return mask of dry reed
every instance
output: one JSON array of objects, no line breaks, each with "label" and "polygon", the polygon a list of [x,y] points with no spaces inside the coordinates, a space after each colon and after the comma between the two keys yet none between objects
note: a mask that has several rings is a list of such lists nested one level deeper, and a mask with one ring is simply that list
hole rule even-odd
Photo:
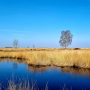
[{"label": "dry reed", "polygon": [[47,49],[43,48],[39,49],[41,48],[37,49],[38,48],[32,49],[33,48],[29,49],[28,48],[22,49],[23,48],[19,49],[21,48],[14,49],[16,48],[7,48],[9,49],[4,48],[2,49],[1,47],[0,52],[0,57],[1,59],[5,58],[9,58],[19,60],[22,62],[24,62],[31,65],[48,65],[63,66],[73,66],[85,68],[90,68],[90,49],[76,49],[78,48],[74,49],[55,49],[53,48],[49,49],[50,48]]}]

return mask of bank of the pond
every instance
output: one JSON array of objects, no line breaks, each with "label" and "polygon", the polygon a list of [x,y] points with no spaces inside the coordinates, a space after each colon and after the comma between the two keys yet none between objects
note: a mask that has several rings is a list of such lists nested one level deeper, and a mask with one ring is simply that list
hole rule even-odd
[{"label": "bank of the pond", "polygon": [[4,48],[2,49],[1,47],[0,52],[0,57],[1,59],[6,58],[8,58],[15,59],[19,61],[24,62],[31,65],[48,65],[63,66],[71,66],[83,68],[90,68],[90,49],[77,49],[79,48],[73,49],[42,49],[44,48],[38,49],[30,49],[26,48],[22,49],[18,48],[17,49],[11,48]]}]

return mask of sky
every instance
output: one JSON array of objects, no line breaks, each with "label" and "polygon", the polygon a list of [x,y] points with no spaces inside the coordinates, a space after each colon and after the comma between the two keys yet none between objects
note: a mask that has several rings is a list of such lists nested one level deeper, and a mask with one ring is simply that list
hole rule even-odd
[{"label": "sky", "polygon": [[61,36],[61,31],[66,30],[70,30],[73,35],[73,41],[71,45],[69,47],[73,48],[74,47],[79,47],[86,48],[90,47],[90,0],[0,0],[0,47],[11,47],[13,44],[13,42],[16,38],[19,42],[19,46],[22,47],[33,47],[34,44],[36,48],[37,47],[41,47],[45,48],[45,47],[49,48],[49,47],[53,48],[57,48],[61,47],[59,44],[60,34]]}]

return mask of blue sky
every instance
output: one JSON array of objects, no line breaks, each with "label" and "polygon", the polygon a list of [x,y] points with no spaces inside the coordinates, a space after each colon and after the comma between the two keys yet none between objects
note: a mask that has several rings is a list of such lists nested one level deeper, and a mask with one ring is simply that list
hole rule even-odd
[{"label": "blue sky", "polygon": [[90,0],[0,0],[0,47],[3,47],[12,46],[12,43],[14,39],[18,39],[19,41],[19,46],[22,47],[28,47],[26,46],[32,47],[34,43],[36,47],[60,47],[59,42],[60,36],[60,32],[63,30],[69,30],[72,32],[73,36],[73,41],[71,46],[69,47],[90,47]]}]

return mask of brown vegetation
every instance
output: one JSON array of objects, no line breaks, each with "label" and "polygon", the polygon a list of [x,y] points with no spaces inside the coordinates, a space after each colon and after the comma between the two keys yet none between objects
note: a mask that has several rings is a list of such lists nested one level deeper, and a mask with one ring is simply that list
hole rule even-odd
[{"label": "brown vegetation", "polygon": [[8,58],[15,59],[22,62],[26,63],[30,65],[43,65],[43,66],[47,65],[51,66],[49,65],[62,66],[72,66],[77,67],[90,68],[90,49],[86,48],[88,49],[81,48],[83,49],[78,48],[77,50],[77,48],[75,49],[71,48],[73,49],[60,49],[56,48],[58,49],[50,48],[47,49],[43,48],[33,48],[35,49],[29,48],[31,49],[27,48],[23,48],[25,49],[19,48],[4,48],[2,49],[1,47],[0,52],[0,57],[1,59]]}]

